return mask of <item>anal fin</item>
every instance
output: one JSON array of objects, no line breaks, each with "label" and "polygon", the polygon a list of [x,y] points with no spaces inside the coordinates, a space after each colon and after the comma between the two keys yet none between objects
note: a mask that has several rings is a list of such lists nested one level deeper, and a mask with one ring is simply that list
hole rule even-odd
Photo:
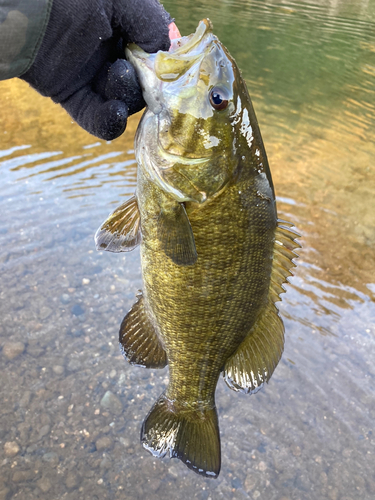
[{"label": "anal fin", "polygon": [[122,322],[120,329],[119,339],[122,351],[127,360],[132,364],[148,368],[164,368],[167,364],[167,356],[155,329],[150,320],[145,309],[143,295],[140,295],[135,303]]},{"label": "anal fin", "polygon": [[158,238],[161,244],[163,250],[167,256],[171,258],[174,263],[178,265],[185,266],[194,265],[198,257],[193,232],[184,205],[180,203],[175,203],[167,208],[162,208],[158,220]]},{"label": "anal fin", "polygon": [[131,251],[139,244],[141,239],[140,218],[140,214],[136,197],[133,196],[115,210],[107,219],[97,231],[95,237],[96,246],[97,250],[104,250],[114,252],[118,252]]}]

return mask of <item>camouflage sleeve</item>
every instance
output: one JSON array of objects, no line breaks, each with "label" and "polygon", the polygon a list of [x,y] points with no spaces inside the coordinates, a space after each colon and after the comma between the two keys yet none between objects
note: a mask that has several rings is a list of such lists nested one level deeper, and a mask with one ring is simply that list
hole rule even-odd
[{"label": "camouflage sleeve", "polygon": [[19,76],[28,70],[34,60],[45,32],[48,21],[53,0],[0,0],[0,80],[8,79],[14,77]]}]

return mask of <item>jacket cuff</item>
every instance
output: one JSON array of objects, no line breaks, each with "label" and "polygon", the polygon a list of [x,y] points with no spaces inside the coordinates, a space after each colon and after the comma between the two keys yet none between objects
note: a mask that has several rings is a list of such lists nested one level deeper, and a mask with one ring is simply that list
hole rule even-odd
[{"label": "jacket cuff", "polygon": [[53,0],[0,0],[0,80],[7,79],[21,75],[29,69],[35,58],[42,41],[48,22],[51,10]]}]

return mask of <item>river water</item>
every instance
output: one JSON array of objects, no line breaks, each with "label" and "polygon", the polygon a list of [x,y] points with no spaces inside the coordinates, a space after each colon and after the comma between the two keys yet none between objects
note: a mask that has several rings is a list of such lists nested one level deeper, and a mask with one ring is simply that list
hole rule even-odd
[{"label": "river water", "polygon": [[166,384],[169,371],[146,370],[128,365],[121,356],[117,342],[119,325],[142,285],[138,250],[128,254],[97,253],[92,236],[107,214],[134,192],[136,177],[133,140],[139,116],[132,118],[124,136],[108,144],[85,133],[58,107],[16,80],[0,83],[0,215],[0,376],[0,499],[63,499],[76,500],[165,498],[293,500],[369,500],[375,498],[375,163],[375,0],[269,1],[243,0],[167,1],[163,3],[175,18],[183,35],[193,32],[201,18],[211,17],[216,33],[236,59],[247,82],[257,114],[270,163],[278,201],[279,216],[294,223],[302,236],[299,262],[280,307],[286,328],[285,353],[269,384],[255,396],[234,394],[219,380],[217,396],[223,454],[221,474],[216,481],[197,476],[177,460],[156,460],[141,447],[138,436],[143,418]]}]

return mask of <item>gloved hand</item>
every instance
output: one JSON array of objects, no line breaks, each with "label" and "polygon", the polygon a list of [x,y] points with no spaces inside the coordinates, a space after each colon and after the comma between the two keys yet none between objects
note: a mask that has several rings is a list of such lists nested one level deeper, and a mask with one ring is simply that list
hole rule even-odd
[{"label": "gloved hand", "polygon": [[55,103],[60,103],[79,125],[92,134],[102,139],[111,140],[121,135],[125,129],[128,115],[141,110],[145,105],[135,71],[132,65],[124,59],[124,46],[131,41],[135,43],[149,53],[169,49],[168,25],[173,21],[157,0],[53,0],[52,9],[47,28],[36,58],[29,70],[20,77],[26,81],[42,95],[51,97]]}]

